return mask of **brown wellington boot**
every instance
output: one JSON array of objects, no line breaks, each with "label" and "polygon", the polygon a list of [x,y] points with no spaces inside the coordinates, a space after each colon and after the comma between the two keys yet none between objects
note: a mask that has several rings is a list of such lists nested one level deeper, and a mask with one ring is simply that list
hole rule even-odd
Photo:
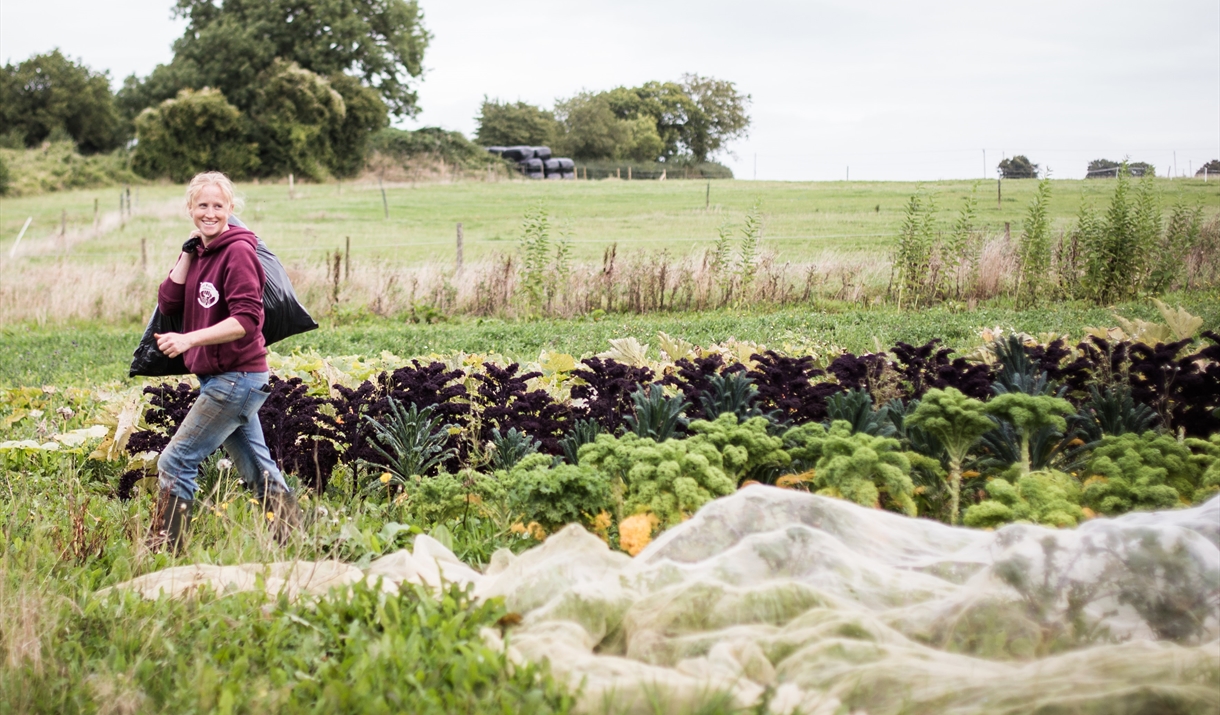
[{"label": "brown wellington boot", "polygon": [[276,541],[282,545],[286,543],[291,533],[300,528],[301,514],[297,499],[294,494],[287,492],[269,492],[264,499],[271,523],[269,526],[272,534]]},{"label": "brown wellington boot", "polygon": [[195,501],[174,496],[168,489],[161,488],[157,496],[153,518],[146,544],[151,552],[158,552],[167,547],[176,555],[182,552],[192,517]]}]

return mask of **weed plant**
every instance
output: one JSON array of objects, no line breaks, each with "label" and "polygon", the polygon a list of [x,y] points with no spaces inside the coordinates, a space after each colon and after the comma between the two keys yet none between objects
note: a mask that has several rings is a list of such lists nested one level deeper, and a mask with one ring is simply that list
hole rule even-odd
[{"label": "weed plant", "polygon": [[[187,598],[146,600],[127,590],[99,593],[99,589],[179,562],[164,554],[150,555],[137,548],[151,507],[148,496],[125,502],[100,496],[104,483],[70,466],[50,471],[0,472],[0,535],[4,542],[0,564],[0,709],[14,713],[168,712],[271,712],[436,713],[569,712],[573,698],[539,666],[509,663],[505,652],[489,646],[479,631],[496,625],[507,614],[500,600],[477,602],[456,585],[438,596],[410,587],[388,594],[372,585],[359,585],[317,600],[251,593],[224,595],[203,590]],[[351,502],[316,496],[305,500],[310,525],[285,547],[275,543],[254,508],[232,481],[222,480],[201,506],[183,564],[337,558],[361,563],[406,545],[418,529],[398,523],[406,518],[389,503]],[[465,530],[455,521],[452,536],[458,553],[469,559],[465,542],[486,546],[495,534],[476,524]],[[502,546],[514,542],[510,535],[498,538]]]}]

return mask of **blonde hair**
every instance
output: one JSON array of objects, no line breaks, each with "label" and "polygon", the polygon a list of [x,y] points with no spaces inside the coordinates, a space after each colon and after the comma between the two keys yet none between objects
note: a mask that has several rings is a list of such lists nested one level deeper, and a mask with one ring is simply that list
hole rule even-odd
[{"label": "blonde hair", "polygon": [[199,173],[192,178],[186,190],[186,203],[188,211],[193,208],[198,195],[204,187],[211,185],[217,187],[229,205],[233,214],[239,213],[244,203],[241,198],[237,196],[231,180],[224,173],[212,171]]}]

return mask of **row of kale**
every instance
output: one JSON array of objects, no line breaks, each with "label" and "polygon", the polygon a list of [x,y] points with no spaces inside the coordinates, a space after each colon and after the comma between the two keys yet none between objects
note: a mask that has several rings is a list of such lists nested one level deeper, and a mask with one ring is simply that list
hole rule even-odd
[{"label": "row of kale", "polygon": [[[259,415],[273,459],[308,486],[324,491],[335,467],[342,463],[355,470],[386,463],[376,444],[376,423],[388,421],[394,403],[432,409],[443,421],[457,426],[448,439],[456,454],[445,467],[454,470],[486,458],[488,443],[500,443],[511,434],[559,460],[601,432],[650,429],[643,411],[652,410],[678,417],[669,429],[679,438],[688,419],[713,419],[724,412],[767,417],[777,432],[794,425],[845,419],[857,430],[878,434],[901,433],[903,417],[912,412],[927,389],[952,387],[982,401],[1006,392],[1064,396],[1078,409],[1067,431],[1035,436],[1032,457],[1035,467],[1063,458],[1070,445],[1095,442],[1105,435],[1154,429],[1201,437],[1220,432],[1220,334],[1207,332],[1211,344],[1183,356],[1189,341],[1154,346],[1089,338],[1073,351],[1061,341],[1029,347],[1014,338],[996,345],[995,364],[969,362],[933,341],[917,348],[900,342],[888,353],[839,356],[823,370],[809,357],[788,357],[772,351],[753,356],[754,367],[724,361],[719,355],[680,361],[664,375],[607,359],[587,358],[572,374],[571,400],[557,400],[546,391],[527,387],[540,373],[521,373],[519,365],[484,364],[482,371],[449,370],[442,363],[412,364],[349,389],[336,384],[337,398],[313,397],[298,377],[287,381],[272,377],[272,392]],[[126,446],[130,454],[164,449],[199,392],[185,383],[145,388],[153,399],[144,419],[151,428],[134,433]],[[998,463],[1019,452],[1019,436],[998,427],[985,456]],[[674,397],[648,388],[654,384],[672,387]]]}]

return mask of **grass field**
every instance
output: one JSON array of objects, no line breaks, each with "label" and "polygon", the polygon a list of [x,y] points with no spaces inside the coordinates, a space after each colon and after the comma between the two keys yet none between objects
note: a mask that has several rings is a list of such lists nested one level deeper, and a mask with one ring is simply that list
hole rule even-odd
[{"label": "grass field", "polygon": [[[904,313],[891,308],[860,309],[849,305],[826,303],[807,308],[749,312],[729,310],[632,316],[612,315],[602,319],[508,321],[496,319],[461,319],[429,325],[370,319],[346,325],[324,320],[323,328],[279,343],[272,349],[285,355],[295,350],[312,350],[324,355],[377,355],[385,349],[404,358],[431,353],[496,352],[517,360],[535,359],[543,348],[580,356],[607,350],[610,339],[632,335],[655,350],[658,330],[705,346],[731,338],[782,348],[785,344],[826,346],[860,353],[886,349],[899,340],[917,345],[937,337],[958,350],[969,350],[980,343],[980,329],[998,327],[1035,334],[1053,332],[1082,338],[1084,328],[1115,326],[1114,311],[1128,318],[1161,320],[1151,302],[1137,302],[1110,309],[1067,303],[1024,311],[998,305],[967,311],[940,308]],[[0,386],[31,385],[91,385],[126,379],[131,354],[142,335],[143,325],[109,326],[70,324],[39,328],[30,326],[0,330],[5,349],[0,352]],[[1204,318],[1204,328],[1220,329],[1220,296],[1215,291],[1167,296],[1166,300]]]},{"label": "grass field", "polygon": [[[979,220],[987,232],[1002,233],[1006,221],[1018,233],[1037,181],[1004,181],[1002,203],[997,207],[995,182],[948,181],[923,184],[892,182],[833,182],[801,183],[725,181],[606,181],[562,182],[519,181],[438,183],[386,186],[389,220],[385,218],[377,184],[297,185],[293,200],[285,183],[239,186],[247,204],[241,216],[288,262],[311,262],[343,246],[349,236],[354,260],[402,263],[453,262],[456,223],[463,223],[466,261],[515,250],[523,212],[541,201],[573,240],[575,260],[600,259],[606,247],[617,242],[621,250],[664,249],[679,255],[710,247],[724,221],[740,226],[747,210],[758,200],[765,220],[765,244],[783,260],[806,260],[826,250],[849,253],[883,254],[892,246],[909,196],[920,189],[934,196],[947,227],[965,198],[977,185]],[[0,251],[7,263],[15,237],[28,216],[34,219],[15,256],[139,264],[142,238],[152,267],[170,261],[190,227],[181,210],[181,186],[148,185],[131,188],[134,216],[120,223],[118,214],[120,188],[71,191],[4,200],[0,229]],[[1108,202],[1114,181],[1054,181],[1050,212],[1055,227],[1067,227],[1084,202],[1100,209]],[[1156,180],[1166,205],[1179,200],[1203,205],[1209,213],[1220,209],[1220,182]],[[95,198],[103,230],[93,231]],[[61,221],[67,216],[67,241],[60,237]]]}]

